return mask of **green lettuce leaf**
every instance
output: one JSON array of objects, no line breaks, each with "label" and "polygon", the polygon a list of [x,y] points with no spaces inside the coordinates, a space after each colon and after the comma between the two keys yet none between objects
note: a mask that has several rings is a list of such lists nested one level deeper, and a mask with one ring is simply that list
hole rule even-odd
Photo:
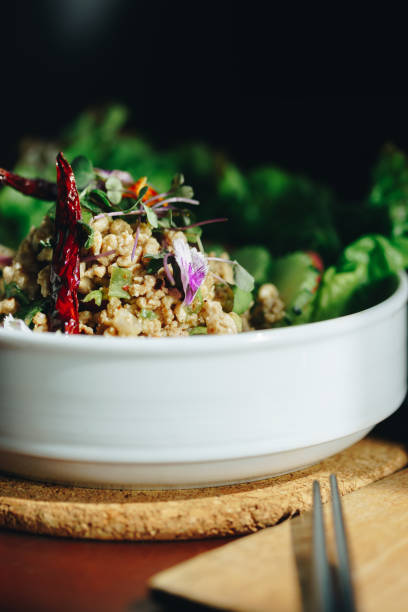
[{"label": "green lettuce leaf", "polygon": [[359,239],[346,248],[342,254],[337,265],[328,268],[324,274],[314,302],[312,315],[310,320],[315,321],[330,319],[352,313],[374,305],[386,298],[390,287],[395,287],[395,275],[406,265],[406,256],[399,247],[397,243],[380,235],[367,235]]}]

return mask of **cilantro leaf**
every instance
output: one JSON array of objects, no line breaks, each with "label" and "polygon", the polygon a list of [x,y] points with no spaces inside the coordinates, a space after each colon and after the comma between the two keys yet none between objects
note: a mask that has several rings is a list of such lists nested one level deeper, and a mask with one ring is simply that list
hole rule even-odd
[{"label": "cilantro leaf", "polygon": [[84,248],[89,248],[93,245],[94,231],[90,225],[81,219],[77,222],[77,226],[79,231],[79,239],[81,243]]},{"label": "cilantro leaf", "polygon": [[181,197],[192,199],[194,195],[194,191],[192,187],[184,184],[184,176],[182,173],[178,173],[173,177],[170,190],[171,195]]},{"label": "cilantro leaf", "polygon": [[53,239],[49,237],[48,239],[42,240],[39,241],[39,245],[44,248],[53,248],[54,244],[53,243]]},{"label": "cilantro leaf", "polygon": [[124,209],[126,213],[136,210],[139,205],[142,201],[142,200],[148,189],[148,187],[146,184],[140,191],[138,196],[136,200],[131,200],[131,204],[128,208]]},{"label": "cilantro leaf", "polygon": [[97,214],[102,212],[101,207],[97,204],[93,203],[91,199],[90,198],[85,196],[85,197],[80,198],[80,202],[81,206],[92,212]]},{"label": "cilantro leaf", "polygon": [[175,227],[175,225],[173,219],[173,211],[169,210],[168,214],[164,217],[163,217],[158,220],[158,224],[159,228],[170,229],[171,227]]},{"label": "cilantro leaf", "polygon": [[92,163],[89,159],[82,155],[75,158],[72,162],[71,166],[75,176],[76,185],[78,190],[81,191],[83,190],[90,184],[94,177],[94,172]]},{"label": "cilantro leaf", "polygon": [[123,189],[122,183],[118,178],[114,176],[110,176],[106,181],[105,186],[107,192],[107,196],[111,203],[116,205],[120,203],[122,199]]},{"label": "cilantro leaf", "polygon": [[24,320],[27,326],[30,326],[35,315],[39,312],[46,312],[50,307],[50,302],[49,298],[41,298],[34,301],[20,307],[20,308],[14,316],[17,318]]},{"label": "cilantro leaf", "polygon": [[[101,208],[102,205],[109,209],[113,208],[111,203],[107,195],[103,190],[99,189],[94,189],[88,193],[86,199],[87,204],[88,202],[88,208],[94,212],[103,212]],[[91,208],[89,205],[89,201],[93,207],[97,207],[97,209]]]},{"label": "cilantro leaf", "polygon": [[144,204],[143,203],[143,207],[146,213],[148,223],[154,228],[157,229],[158,227],[158,219],[156,213],[150,208]]},{"label": "cilantro leaf", "polygon": [[201,237],[202,233],[202,228],[200,227],[191,227],[186,229],[185,231],[185,235],[188,242],[193,243],[197,243]]},{"label": "cilantro leaf", "polygon": [[156,255],[148,254],[144,255],[143,259],[150,259],[147,263],[146,270],[148,274],[155,274],[163,267],[163,263],[164,253],[161,253]]},{"label": "cilantro leaf", "polygon": [[24,291],[20,289],[14,281],[8,283],[4,282],[4,287],[5,297],[8,299],[15,297],[21,305],[27,305],[31,302],[28,297],[24,292]]}]

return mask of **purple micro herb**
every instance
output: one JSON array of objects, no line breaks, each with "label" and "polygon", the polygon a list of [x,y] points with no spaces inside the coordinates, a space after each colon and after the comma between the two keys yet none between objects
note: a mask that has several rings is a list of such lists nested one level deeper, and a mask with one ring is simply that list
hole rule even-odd
[{"label": "purple micro herb", "polygon": [[188,244],[181,238],[177,238],[173,243],[175,258],[180,270],[181,280],[184,292],[184,304],[189,305],[192,303],[197,292],[204,280],[208,271],[208,265],[205,256],[194,247],[190,248]]},{"label": "purple micro herb", "polygon": [[134,183],[134,179],[129,172],[118,170],[107,170],[98,168],[94,168],[95,173],[103,179],[106,180],[112,176],[117,178],[125,185]]},{"label": "purple micro herb", "polygon": [[0,266],[6,266],[11,265],[12,261],[13,261],[13,257],[11,256],[4,255],[0,255]]},{"label": "purple micro herb", "polygon": [[210,272],[215,279],[216,279],[223,284],[228,285],[228,282],[224,279],[210,270]]},{"label": "purple micro herb", "polygon": [[183,197],[179,197],[175,196],[162,201],[153,206],[152,208],[155,209],[155,207],[162,206],[172,203],[178,203],[178,202],[190,204],[195,205],[199,205],[199,201],[197,200],[192,199]]},{"label": "purple micro herb", "polygon": [[175,285],[175,281],[173,276],[168,265],[168,260],[170,255],[171,254],[167,253],[164,256],[163,261],[163,265],[165,273],[171,285],[173,286]]},{"label": "purple micro herb", "polygon": [[81,262],[88,262],[93,260],[97,260],[104,257],[107,257],[116,253],[116,250],[113,249],[102,253],[88,256],[81,258]]},{"label": "purple micro herb", "polygon": [[207,257],[207,260],[210,261],[215,261],[223,263],[231,264],[232,265],[236,265],[237,263],[238,262],[234,261],[218,257]]},{"label": "purple micro herb", "polygon": [[228,221],[228,218],[214,218],[216,219],[212,219],[194,223],[186,226],[175,228],[178,230],[183,230],[191,228],[219,222],[224,222]]},{"label": "purple micro herb", "polygon": [[[165,193],[158,194],[150,198],[143,203],[146,205],[147,205],[152,202],[161,199],[165,199],[169,194],[169,192],[163,192]],[[162,203],[160,202],[155,205],[156,207]]]},{"label": "purple micro herb", "polygon": [[[95,216],[94,216],[92,220],[96,220],[102,218],[106,216],[111,217],[121,216],[134,215],[144,215],[146,214],[145,210],[135,210],[130,212],[122,211],[118,211],[102,213]],[[170,209],[170,207],[166,208],[164,207],[162,208],[158,208],[154,210],[155,213],[160,212],[168,212]],[[155,207],[152,207],[152,211],[153,209]]]},{"label": "purple micro herb", "polygon": [[136,253],[136,250],[140,233],[140,225],[139,223],[136,230],[134,243],[131,255],[131,261],[133,261],[135,257]]}]

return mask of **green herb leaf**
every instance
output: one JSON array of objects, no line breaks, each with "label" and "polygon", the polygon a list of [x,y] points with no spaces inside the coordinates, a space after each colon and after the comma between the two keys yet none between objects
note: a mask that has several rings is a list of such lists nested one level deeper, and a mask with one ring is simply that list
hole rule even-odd
[{"label": "green herb leaf", "polygon": [[94,235],[94,231],[90,225],[81,219],[77,222],[79,233],[79,239],[83,247],[88,249],[92,246],[93,242]]},{"label": "green herb leaf", "polygon": [[50,302],[48,298],[41,298],[27,304],[20,307],[20,308],[14,316],[17,318],[24,320],[27,326],[30,326],[35,315],[39,312],[47,312],[50,306]]},{"label": "green herb leaf", "polygon": [[253,296],[251,292],[247,292],[243,290],[236,285],[233,289],[234,297],[233,312],[239,315],[243,314],[252,306],[253,302]]},{"label": "green herb leaf", "polygon": [[177,189],[172,195],[179,196],[177,197],[182,197],[191,199],[194,195],[194,191],[192,187],[187,185],[183,185]]},{"label": "green herb leaf", "polygon": [[204,335],[208,333],[207,328],[208,327],[202,326],[198,326],[189,330],[189,334],[190,336],[197,335]]},{"label": "green herb leaf", "polygon": [[200,227],[192,227],[185,230],[185,236],[188,242],[193,243],[197,243],[200,238],[201,238],[202,232],[202,228]]},{"label": "green herb leaf", "polygon": [[254,279],[252,275],[242,266],[236,261],[234,263],[234,277],[235,283],[242,291],[247,292],[251,292],[254,288]]},{"label": "green herb leaf", "polygon": [[105,186],[107,192],[107,196],[111,203],[117,205],[121,202],[122,198],[123,191],[123,187],[121,182],[118,178],[114,176],[110,176],[106,181]]},{"label": "green herb leaf", "polygon": [[55,221],[56,213],[56,203],[53,203],[49,209],[48,210],[46,214],[50,219],[51,221]]},{"label": "green herb leaf", "polygon": [[158,228],[158,219],[156,213],[150,208],[144,204],[143,203],[143,207],[146,213],[147,219],[149,224],[154,228]]},{"label": "green herb leaf", "polygon": [[130,204],[127,208],[123,208],[127,213],[136,210],[142,201],[143,198],[148,189],[147,185],[141,189],[139,193],[138,198],[135,200],[130,200]]},{"label": "green herb leaf", "polygon": [[100,205],[93,203],[91,199],[86,196],[81,198],[80,197],[80,201],[81,207],[85,208],[90,211],[94,213],[98,214],[102,212]]},{"label": "green herb leaf", "polygon": [[173,220],[172,210],[169,210],[169,212],[166,216],[159,219],[158,220],[158,224],[159,228],[170,229],[171,227],[175,227]]},{"label": "green herb leaf", "polygon": [[122,287],[124,287],[131,283],[132,277],[132,271],[128,269],[118,267],[114,267],[112,270],[108,294],[109,297],[116,297],[120,298],[129,299],[130,297],[129,293]]},{"label": "green herb leaf", "polygon": [[97,306],[101,306],[102,300],[104,299],[103,297],[103,293],[102,289],[98,289],[92,291],[88,293],[82,301],[85,303],[94,300],[94,301]]},{"label": "green herb leaf", "polygon": [[140,189],[138,195],[138,199],[140,200],[144,197],[147,192],[150,186],[146,185]]},{"label": "green herb leaf", "polygon": [[82,207],[81,208],[81,221],[89,225],[93,217],[92,213],[89,210]]},{"label": "green herb leaf", "polygon": [[245,246],[235,251],[233,254],[234,259],[240,262],[241,265],[254,277],[255,283],[260,284],[269,282],[273,263],[273,259],[269,251],[265,247],[259,246]]},{"label": "green herb leaf", "polygon": [[21,305],[27,305],[31,302],[28,297],[24,292],[24,291],[20,289],[14,281],[6,284],[4,281],[4,287],[5,297],[8,299],[15,297]]},{"label": "green herb leaf", "polygon": [[203,299],[202,295],[201,288],[199,288],[191,305],[186,308],[187,312],[197,314],[201,311],[203,303]]},{"label": "green herb leaf", "polygon": [[152,320],[157,319],[157,315],[154,311],[146,309],[142,309],[140,313],[140,317],[144,319]]},{"label": "green herb leaf", "polygon": [[177,173],[172,180],[170,191],[171,196],[175,196],[187,198],[193,198],[194,192],[192,187],[184,184],[184,175],[181,173]]},{"label": "green herb leaf", "polygon": [[94,172],[92,162],[86,157],[81,155],[75,158],[72,163],[71,166],[75,176],[76,185],[78,190],[81,191],[83,190],[90,184],[94,177]]},{"label": "green herb leaf", "polygon": [[178,189],[178,188],[184,184],[184,175],[181,173],[177,173],[173,178],[171,184],[171,191]]},{"label": "green herb leaf", "polygon": [[113,209],[112,205],[107,195],[103,190],[99,189],[94,189],[88,193],[86,198],[87,202],[91,201],[92,206],[98,206],[97,211],[92,208],[88,206],[88,207],[95,212],[99,211],[100,212],[104,212],[101,210],[101,206],[105,206],[108,209]]},{"label": "green herb leaf", "polygon": [[40,240],[38,244],[44,248],[53,248],[53,242],[52,238],[48,238],[45,240]]},{"label": "green herb leaf", "polygon": [[146,266],[146,270],[148,274],[155,274],[163,267],[163,263],[164,253],[160,253],[162,254],[153,255],[149,254],[144,255],[143,259],[149,259]]}]

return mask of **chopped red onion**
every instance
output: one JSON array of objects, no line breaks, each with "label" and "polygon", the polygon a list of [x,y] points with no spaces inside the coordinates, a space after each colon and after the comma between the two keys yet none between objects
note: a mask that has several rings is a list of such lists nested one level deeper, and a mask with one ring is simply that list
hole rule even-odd
[{"label": "chopped red onion", "polygon": [[210,272],[214,278],[215,278],[222,283],[228,285],[228,282],[224,279],[216,274],[210,270]]},{"label": "chopped red onion", "polygon": [[11,264],[13,260],[13,257],[11,256],[4,255],[0,255],[0,266],[7,266]]},{"label": "chopped red onion", "polygon": [[157,205],[164,206],[164,204],[174,203],[179,202],[186,203],[194,205],[199,205],[199,201],[197,200],[192,199],[183,197],[179,197],[175,196],[162,201],[157,204]]},{"label": "chopped red onion", "polygon": [[212,219],[204,221],[191,224],[186,226],[176,228],[174,229],[183,230],[188,229],[194,227],[210,224],[218,222],[224,222],[228,221],[228,218],[215,218],[217,219]]},{"label": "chopped red onion", "polygon": [[112,255],[116,253],[116,250],[114,249],[99,254],[93,255],[88,256],[81,259],[81,262],[86,262],[94,260],[97,260],[103,257],[106,257]]},{"label": "chopped red onion", "polygon": [[167,262],[170,255],[171,254],[167,253],[164,255],[163,262],[163,266],[167,277],[171,285],[175,286],[175,281],[173,276],[170,270]]},{"label": "chopped red onion", "polygon": [[[93,220],[96,220],[102,218],[106,216],[111,217],[121,216],[134,215],[142,215],[146,214],[144,210],[135,210],[130,212],[122,211],[117,211],[99,214],[93,217]],[[169,209],[170,211],[170,207],[166,208],[162,207],[164,208],[159,208],[155,209],[155,212],[168,212]]]},{"label": "chopped red onion", "polygon": [[207,257],[207,260],[210,261],[216,261],[224,263],[227,263],[232,265],[236,265],[236,261],[225,259],[218,257]]},{"label": "chopped red onion", "polygon": [[135,257],[136,251],[137,246],[140,232],[140,224],[139,224],[136,230],[134,243],[131,256],[131,261],[133,261]]},{"label": "chopped red onion", "polygon": [[[163,192],[165,193],[158,194],[150,198],[143,203],[146,205],[156,200],[163,199],[165,199],[169,194],[169,192]],[[156,206],[161,205],[161,201],[154,205]]]},{"label": "chopped red onion", "polygon": [[133,184],[134,180],[130,173],[126,171],[118,170],[108,170],[97,168],[95,168],[95,173],[105,180],[109,178],[110,176],[114,176],[118,178],[123,184]]}]

